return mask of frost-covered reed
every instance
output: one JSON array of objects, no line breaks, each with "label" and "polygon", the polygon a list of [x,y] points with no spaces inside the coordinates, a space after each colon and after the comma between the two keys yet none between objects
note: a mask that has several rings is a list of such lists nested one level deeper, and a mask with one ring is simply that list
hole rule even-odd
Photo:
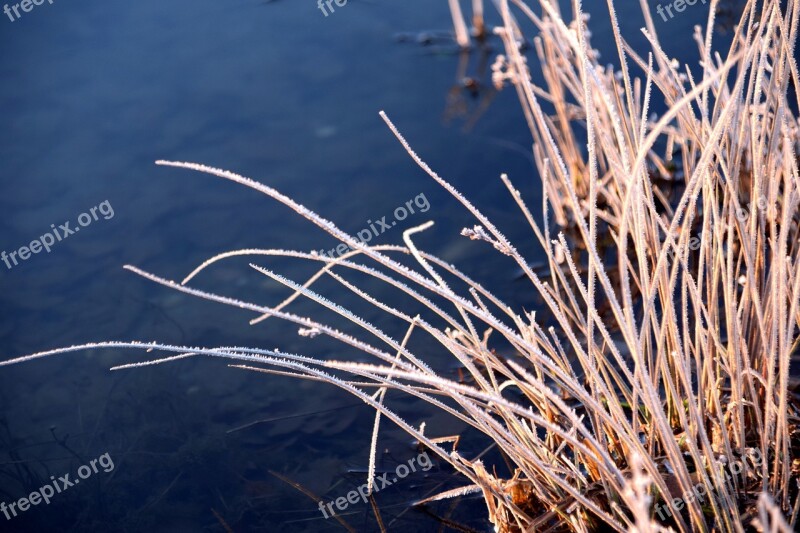
[{"label": "frost-covered reed", "polygon": [[[350,392],[376,409],[375,435],[383,418],[399,426],[464,476],[463,486],[440,497],[481,491],[489,519],[499,531],[592,530],[641,531],[743,531],[754,525],[764,530],[789,531],[796,527],[798,510],[798,408],[789,388],[791,356],[797,351],[800,319],[798,120],[787,89],[799,80],[794,58],[799,0],[748,2],[729,51],[712,52],[714,1],[706,30],[696,29],[699,69],[670,59],[662,49],[645,0],[640,0],[651,50],[643,58],[622,39],[613,2],[607,1],[617,47],[617,70],[599,65],[579,2],[573,3],[573,20],[567,23],[556,4],[541,0],[538,13],[521,0],[497,0],[503,25],[494,29],[506,46],[495,65],[494,82],[516,88],[533,137],[533,151],[545,192],[541,225],[506,175],[501,178],[547,260],[548,274],[536,273],[514,245],[454,187],[425,164],[385,114],[380,116],[420,168],[461,202],[477,221],[462,233],[520,268],[553,319],[546,324],[498,299],[489,288],[415,245],[414,235],[430,224],[405,231],[404,246],[367,245],[273,188],[231,172],[191,163],[162,161],[158,164],[203,172],[244,185],[277,200],[354,250],[338,258],[291,250],[237,250],[209,259],[179,284],[130,266],[126,269],[186,294],[253,311],[255,322],[274,316],[297,324],[305,335],[326,335],[373,357],[370,363],[337,361],[246,347],[195,348],[153,344],[107,343],[70,347],[14,359],[2,365],[99,346],[163,351],[163,358],[131,367],[198,355],[228,358],[235,366],[326,382]],[[480,460],[460,455],[424,430],[401,419],[382,400],[389,389],[420,398],[488,436],[510,461],[514,475],[504,480]],[[232,256],[252,256],[252,268],[290,289],[291,296],[276,306],[241,301],[190,287],[195,275]],[[384,313],[387,321],[406,323],[408,333],[399,340],[312,290],[315,281],[328,276]],[[422,335],[466,369],[469,379],[460,382],[439,374],[407,346],[410,336]],[[417,300],[435,320],[393,308],[352,281],[352,272],[375,278]],[[372,344],[286,308],[299,296],[318,303],[374,337]],[[318,262],[319,272],[304,282],[291,280],[262,266],[278,255]],[[519,46],[517,17],[539,29],[533,42],[546,84],[535,86]],[[655,508],[675,498],[684,500],[682,509],[663,521]],[[514,359],[499,356],[490,346],[497,336],[517,354]],[[739,476],[723,477],[724,466],[738,461],[747,466]],[[656,99],[666,101],[668,112],[652,118],[648,105]],[[743,219],[738,213],[765,196],[766,207]],[[676,201],[667,196],[662,183],[672,180],[681,191]],[[700,484],[707,498],[685,498]],[[610,240],[612,253],[597,248],[600,237]]]}]

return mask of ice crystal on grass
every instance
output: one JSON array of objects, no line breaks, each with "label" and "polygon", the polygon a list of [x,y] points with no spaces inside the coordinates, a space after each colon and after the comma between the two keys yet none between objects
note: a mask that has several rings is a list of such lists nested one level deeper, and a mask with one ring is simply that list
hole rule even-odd
[{"label": "ice crystal on grass", "polygon": [[[800,502],[797,489],[800,409],[789,389],[790,363],[800,344],[800,189],[798,119],[789,99],[788,86],[799,87],[794,56],[800,0],[748,2],[728,52],[712,51],[713,8],[705,32],[696,31],[701,70],[677,63],[663,52],[647,3],[641,1],[649,50],[645,59],[622,38],[613,1],[607,0],[619,64],[606,69],[599,64],[579,1],[573,3],[573,21],[566,21],[557,3],[541,0],[538,14],[523,0],[496,0],[503,24],[493,30],[506,48],[493,66],[493,80],[516,88],[532,136],[533,154],[542,184],[542,227],[536,222],[521,193],[506,175],[500,177],[546,258],[544,269],[534,268],[485,215],[421,159],[385,112],[379,115],[421,170],[456,198],[476,220],[462,235],[490,244],[520,270],[542,302],[543,313],[517,311],[454,266],[418,248],[411,237],[432,223],[405,231],[402,245],[367,245],[271,187],[228,171],[196,164],[160,161],[162,165],[208,173],[241,184],[277,200],[352,249],[336,259],[295,250],[237,250],[208,259],[179,284],[130,266],[130,271],[179,292],[254,312],[253,325],[272,317],[295,323],[303,336],[324,335],[371,356],[371,362],[338,361],[245,347],[198,348],[138,343],[105,343],[68,347],[1,362],[0,366],[90,348],[132,348],[163,353],[150,361],[117,367],[126,368],[202,355],[230,359],[237,368],[326,382],[355,395],[376,410],[368,452],[370,476],[375,470],[377,437],[383,419],[399,426],[466,478],[462,486],[424,501],[482,492],[489,519],[499,531],[743,531],[752,526],[768,532],[796,530]],[[263,305],[202,291],[187,284],[220,261],[239,256],[267,262],[270,257],[290,257],[322,264],[305,282],[292,280],[254,262],[253,268],[289,289],[290,295],[277,305]],[[481,456],[471,458],[444,446],[453,440],[407,423],[390,408],[391,394],[412,395],[484,434],[507,460],[512,472],[504,476]],[[407,329],[402,341],[310,288],[325,276]],[[323,323],[284,310],[300,296],[317,303],[373,337],[375,346]],[[435,371],[407,346],[412,336],[422,336],[429,346],[453,357],[464,371],[459,380]],[[389,305],[380,293],[370,293],[351,272],[402,292],[426,308],[425,317]],[[516,16],[531,23],[538,33],[533,41],[544,85],[533,83]],[[717,475],[723,466],[757,454],[765,460],[731,482]],[[743,220],[738,214],[743,203],[754,205],[763,197],[772,208]],[[460,45],[469,39],[458,3],[450,0]],[[665,518],[656,510],[680,497],[684,507]],[[515,357],[503,357],[491,348],[495,339],[512,348]],[[648,114],[654,100],[662,100],[668,108],[659,118]],[[679,185],[674,203],[662,184]],[[702,486],[705,499],[684,497]]]}]

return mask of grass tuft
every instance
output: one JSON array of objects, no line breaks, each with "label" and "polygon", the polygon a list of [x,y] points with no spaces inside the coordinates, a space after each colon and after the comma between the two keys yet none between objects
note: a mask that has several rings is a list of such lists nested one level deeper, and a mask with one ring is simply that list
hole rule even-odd
[{"label": "grass tuft", "polygon": [[[579,1],[572,2],[573,21],[565,21],[557,4],[541,0],[539,14],[522,0],[497,0],[503,24],[492,29],[506,49],[494,64],[494,83],[515,87],[532,135],[534,156],[544,189],[541,225],[506,175],[501,178],[546,258],[546,273],[536,272],[513,244],[475,206],[421,159],[386,114],[380,115],[414,162],[474,215],[477,224],[462,234],[501,253],[521,269],[552,319],[547,324],[504,303],[457,268],[419,249],[412,238],[429,223],[404,232],[404,246],[369,246],[273,188],[230,172],[192,163],[159,161],[161,165],[203,172],[244,185],[279,201],[354,250],[337,259],[291,250],[238,250],[210,258],[179,283],[128,266],[130,271],[180,292],[255,312],[254,323],[273,316],[298,324],[306,334],[325,335],[372,356],[371,363],[337,361],[245,347],[198,348],[136,343],[101,343],[64,348],[1,362],[0,366],[93,347],[138,348],[163,352],[161,359],[117,367],[127,368],[198,355],[228,358],[237,366],[325,382],[350,392],[376,410],[369,469],[374,472],[376,436],[383,418],[399,426],[463,475],[465,485],[425,501],[481,491],[489,519],[499,531],[696,531],[795,530],[798,512],[798,403],[790,388],[790,363],[800,344],[800,175],[798,171],[798,101],[789,101],[789,86],[799,87],[794,52],[800,1],[748,1],[727,54],[712,53],[714,5],[705,31],[696,29],[700,71],[669,58],[662,48],[646,2],[641,0],[650,52],[643,58],[621,37],[613,1],[608,1],[620,69],[600,66]],[[298,258],[321,264],[317,274],[300,283],[253,263],[252,268],[289,288],[291,296],[273,308],[191,288],[192,278],[218,262],[234,256]],[[507,459],[513,472],[504,479],[479,458],[467,458],[400,418],[383,401],[388,390],[417,397],[486,435]],[[315,281],[330,277],[393,320],[407,324],[407,334],[400,341],[313,290]],[[430,317],[414,316],[388,305],[347,278],[354,273],[377,279],[422,303]],[[372,335],[374,346],[329,325],[284,310],[299,296],[315,302]],[[461,364],[469,379],[453,380],[436,372],[408,348],[411,336],[421,335]],[[533,43],[545,84],[535,85],[521,48],[519,20],[537,29]],[[453,9],[459,45],[467,48],[469,38],[460,9]],[[502,357],[490,347],[490,332],[514,350],[515,358]],[[669,108],[662,117],[650,117],[649,105],[656,98]],[[482,2],[475,2],[476,19],[484,25]]]}]

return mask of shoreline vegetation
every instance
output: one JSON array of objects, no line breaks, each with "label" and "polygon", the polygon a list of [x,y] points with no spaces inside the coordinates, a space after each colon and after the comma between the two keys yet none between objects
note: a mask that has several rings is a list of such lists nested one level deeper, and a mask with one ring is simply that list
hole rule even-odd
[{"label": "shoreline vegetation", "polygon": [[[325,382],[347,391],[376,409],[368,475],[368,494],[373,490],[377,436],[384,418],[400,427],[464,478],[461,487],[416,503],[480,492],[495,531],[796,531],[800,469],[800,405],[790,387],[791,365],[800,344],[800,190],[798,114],[798,70],[794,59],[800,0],[747,2],[728,51],[713,49],[715,1],[711,0],[708,24],[695,30],[698,60],[683,65],[663,51],[647,1],[640,0],[649,50],[641,56],[621,36],[613,1],[607,3],[617,49],[616,67],[603,66],[590,44],[589,21],[576,0],[569,18],[547,0],[496,0],[502,25],[485,25],[482,0],[472,1],[473,29],[469,30],[457,0],[450,0],[458,45],[469,49],[473,40],[497,35],[505,48],[493,66],[494,83],[516,90],[532,135],[533,153],[543,190],[540,223],[507,175],[500,178],[546,260],[546,273],[538,273],[492,222],[422,160],[385,112],[379,116],[419,168],[450,193],[475,217],[475,225],[461,232],[491,253],[503,254],[545,304],[541,314],[512,308],[456,267],[418,248],[413,237],[433,225],[430,221],[403,232],[403,245],[370,245],[265,184],[227,171],[187,162],[157,161],[158,165],[206,173],[253,189],[288,207],[351,249],[335,259],[313,252],[266,249],[235,250],[211,258],[178,282],[127,265],[125,269],[172,290],[254,312],[253,325],[273,316],[299,325],[301,335],[325,335],[372,357],[372,363],[325,359],[249,347],[186,347],[154,343],[106,342],[61,348],[0,362],[0,366],[99,347],[144,350],[152,360],[115,367],[127,369],[201,355],[228,359],[232,367]],[[384,400],[388,390],[416,397],[486,435],[510,466],[511,475],[503,477],[492,464],[460,454],[450,441],[398,416]],[[250,256],[252,268],[288,289],[292,295],[276,305],[242,301],[194,288],[191,281],[221,260]],[[406,335],[399,340],[317,293],[312,286],[319,278],[332,279],[384,313],[386,321],[405,323]],[[311,300],[372,336],[374,345],[286,308],[299,297]],[[463,366],[466,379],[455,380],[439,374],[408,348],[411,336],[420,336]],[[374,279],[416,300],[426,308],[424,317],[393,308],[363,286]],[[318,272],[307,280],[293,281],[269,269],[269,257],[285,257],[320,263]],[[544,85],[533,84],[523,36],[530,34]],[[659,100],[668,106],[662,117],[651,117],[649,103]],[[514,357],[501,356],[491,348],[497,340],[513,348]],[[679,185],[678,195],[666,194],[665,182]],[[747,206],[759,205],[746,218],[738,215]],[[738,465],[736,475],[726,475],[726,465]]]}]

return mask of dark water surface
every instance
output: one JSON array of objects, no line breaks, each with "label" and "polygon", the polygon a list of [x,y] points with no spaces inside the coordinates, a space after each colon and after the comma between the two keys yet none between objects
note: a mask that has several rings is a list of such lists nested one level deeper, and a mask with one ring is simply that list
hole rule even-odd
[{"label": "dark water surface", "polygon": [[[0,262],[0,359],[87,341],[135,340],[211,346],[244,345],[339,358],[353,353],[325,340],[298,338],[295,327],[273,318],[253,328],[246,323],[254,315],[167,290],[121,269],[127,263],[178,280],[204,259],[225,250],[250,247],[310,250],[336,246],[330,237],[279,204],[251,190],[206,175],[154,166],[156,158],[195,161],[235,171],[275,187],[354,233],[422,194],[430,209],[410,216],[376,240],[401,244],[402,230],[433,218],[437,225],[416,240],[423,248],[460,265],[518,308],[536,305],[528,287],[514,280],[514,268],[499,254],[457,236],[460,228],[475,223],[462,208],[414,165],[377,116],[384,109],[426,161],[477,204],[529,257],[536,257],[532,236],[521,222],[497,176],[506,171],[534,207],[541,204],[540,189],[529,154],[530,137],[513,89],[491,94],[488,68],[480,76],[480,54],[471,54],[467,72],[484,83],[477,99],[456,86],[460,59],[449,42],[431,46],[397,41],[396,33],[450,30],[450,17],[445,0],[351,0],[325,18],[312,0],[246,1],[123,1],[53,0],[12,21],[0,14],[0,251],[13,252],[67,220],[74,230],[82,213],[99,215],[77,233],[11,268]],[[142,360],[147,353],[97,349],[0,369],[0,502],[12,503],[60,477],[104,455],[96,474],[9,520],[0,513],[0,531],[224,531],[223,521],[234,531],[334,531],[342,526],[321,516],[315,499],[287,483],[289,479],[329,502],[364,482],[373,411],[331,386],[226,368],[225,362],[195,358],[137,370],[109,372],[111,365]],[[437,462],[428,472],[416,472],[376,496],[388,530],[439,531],[441,524],[406,504],[460,483]],[[196,279],[197,286],[266,304],[277,304],[287,291],[248,268],[246,258],[224,262]],[[463,433],[463,426],[417,403],[388,395],[402,418],[436,436]],[[693,54],[692,29],[708,12],[699,4],[667,23],[658,22],[670,54]],[[391,469],[417,455],[409,438],[387,421],[380,436],[381,468]],[[469,497],[453,507],[448,501],[430,510],[486,532],[482,500]],[[594,42],[608,62],[616,62],[604,1],[587,2]],[[401,337],[406,327],[368,308],[330,282],[319,290],[360,312],[387,332]],[[637,1],[618,2],[624,35],[642,49]],[[357,531],[377,530],[371,507],[360,502],[348,507],[346,519]],[[302,263],[263,258],[256,261],[301,282],[312,270]],[[444,372],[454,372],[447,357],[424,343],[411,346]],[[292,310],[330,319],[309,302],[297,302]],[[474,457],[487,443],[467,438],[462,453]],[[470,115],[492,97],[488,110],[475,120]]]}]

